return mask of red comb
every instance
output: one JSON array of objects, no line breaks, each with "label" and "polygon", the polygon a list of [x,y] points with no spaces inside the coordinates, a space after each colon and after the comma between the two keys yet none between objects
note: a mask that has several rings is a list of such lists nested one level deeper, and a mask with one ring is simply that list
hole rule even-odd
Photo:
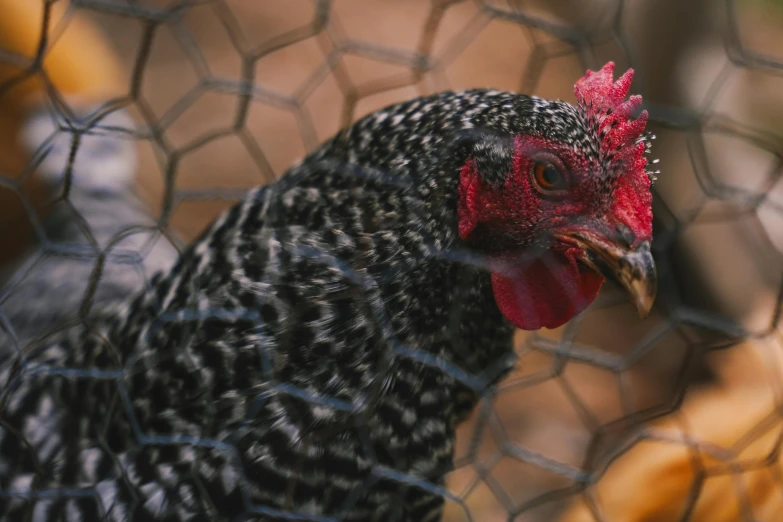
[{"label": "red comb", "polygon": [[633,79],[633,70],[629,69],[615,82],[613,78],[614,62],[609,62],[598,72],[589,71],[575,83],[575,94],[579,105],[599,137],[601,153],[606,157],[610,157],[618,175],[615,187],[614,214],[631,229],[639,240],[650,239],[652,232],[652,197],[649,189],[655,174],[646,170],[647,160],[644,156],[648,149],[643,133],[647,122],[648,114],[643,110],[636,119],[631,119],[642,103],[642,96],[634,95],[625,100]]},{"label": "red comb", "polygon": [[[601,140],[601,150],[606,153],[628,153],[632,156],[637,156],[625,148],[642,136],[647,122],[647,112],[642,110],[637,119],[632,120],[633,115],[640,108],[642,101],[641,95],[634,95],[625,100],[634,76],[633,68],[628,70],[615,82],[613,82],[614,62],[609,62],[598,72],[588,70],[584,76],[575,83],[575,94],[579,105],[594,125]],[[643,154],[645,146],[639,143],[639,154]]]}]

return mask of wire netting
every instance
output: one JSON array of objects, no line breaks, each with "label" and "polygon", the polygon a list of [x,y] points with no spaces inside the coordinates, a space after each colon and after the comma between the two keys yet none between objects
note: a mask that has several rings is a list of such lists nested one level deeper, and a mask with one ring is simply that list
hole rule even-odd
[{"label": "wire netting", "polygon": [[[586,312],[560,329],[517,334],[515,370],[485,394],[469,419],[459,426],[453,467],[444,485],[430,484],[379,465],[374,474],[433,492],[445,499],[443,520],[524,521],[780,520],[783,515],[780,316],[783,303],[783,225],[781,54],[783,6],[771,0],[691,1],[374,0],[228,1],[43,0],[35,29],[38,45],[32,52],[0,47],[0,116],[23,120],[22,131],[0,137],[20,161],[0,163],[0,189],[16,215],[6,219],[5,229],[30,230],[30,241],[7,232],[0,302],[4,367],[0,373],[0,413],[13,395],[12,379],[39,379],[42,372],[67,378],[124,381],[134,366],[103,373],[78,368],[24,367],[25,354],[59,331],[91,327],[119,313],[135,293],[155,285],[154,272],[167,270],[194,237],[251,188],[271,182],[342,127],[387,104],[448,89],[490,87],[573,101],[573,81],[609,60],[637,70],[632,92],[643,94],[662,174],[654,186],[655,237],[653,249],[661,283],[651,317],[640,321],[622,291],[609,284]],[[93,24],[118,57],[111,78],[89,93],[58,85],[50,67],[52,60],[72,60],[79,72],[79,51],[66,58],[49,55],[77,24]],[[13,482],[0,465],[0,502],[99,496],[95,488],[49,489]],[[148,434],[132,418],[140,446],[205,445],[232,451],[224,440]],[[162,317],[157,327],[233,314],[256,320],[252,310],[183,310]],[[299,389],[285,388],[284,393],[340,410],[351,406],[328,402]],[[307,519],[307,506],[292,506],[289,519]],[[40,92],[32,103],[16,104],[26,90]],[[246,517],[264,513],[265,506],[247,504]],[[454,367],[443,367],[468,383],[472,377]],[[322,263],[341,267],[339,260],[323,258]]]}]

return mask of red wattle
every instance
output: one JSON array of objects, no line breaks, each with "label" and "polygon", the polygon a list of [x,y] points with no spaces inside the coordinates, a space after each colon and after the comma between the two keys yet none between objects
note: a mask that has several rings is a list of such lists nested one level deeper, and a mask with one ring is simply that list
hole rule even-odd
[{"label": "red wattle", "polygon": [[492,273],[492,284],[496,302],[501,312],[512,324],[524,330],[536,330],[540,328],[555,328],[562,325],[585,309],[596,298],[605,278],[598,273],[580,264],[568,255],[552,255],[525,266],[512,276]]}]

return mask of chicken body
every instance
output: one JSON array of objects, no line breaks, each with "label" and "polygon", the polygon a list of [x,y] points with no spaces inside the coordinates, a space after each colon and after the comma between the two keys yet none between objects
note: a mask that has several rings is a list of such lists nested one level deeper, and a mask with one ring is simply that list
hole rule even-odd
[{"label": "chicken body", "polygon": [[[0,278],[7,293],[2,302],[2,312],[7,323],[0,331],[0,352],[24,347],[31,339],[77,319],[86,302],[91,316],[110,316],[127,304],[127,300],[145,286],[154,273],[170,269],[177,257],[177,251],[158,232],[149,210],[139,198],[134,189],[137,162],[135,141],[127,138],[133,131],[133,122],[124,111],[112,112],[81,136],[77,152],[69,166],[73,135],[59,129],[85,123],[97,109],[90,106],[77,106],[74,116],[76,122],[67,122],[45,110],[35,111],[25,122],[22,142],[31,157],[43,157],[37,168],[38,174],[54,197],[63,193],[67,173],[71,177],[66,198],[58,201],[42,221],[40,242],[12,266],[2,266]],[[94,275],[99,281],[91,288]]]},{"label": "chicken body", "polygon": [[[0,383],[5,383],[0,430],[0,489],[4,498],[0,513],[10,521],[28,515],[33,520],[286,520],[438,521],[443,504],[442,479],[451,466],[455,426],[513,365],[512,320],[500,310],[513,298],[499,297],[486,246],[461,239],[465,173],[476,168],[487,184],[498,184],[519,165],[514,136],[538,136],[576,148],[600,151],[600,135],[592,135],[579,110],[565,103],[488,90],[475,90],[422,97],[369,115],[335,137],[274,184],[255,190],[218,220],[186,251],[172,270],[155,277],[152,290],[138,296],[125,314],[89,330],[72,331],[0,366]],[[544,241],[534,233],[512,236],[519,246],[533,248]],[[520,218],[512,218],[512,226],[528,230]],[[489,238],[495,222],[485,219]]]}]

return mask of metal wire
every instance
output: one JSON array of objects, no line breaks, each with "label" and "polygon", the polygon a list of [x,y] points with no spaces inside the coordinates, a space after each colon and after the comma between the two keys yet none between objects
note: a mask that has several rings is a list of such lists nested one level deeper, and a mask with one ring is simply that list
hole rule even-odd
[{"label": "metal wire", "polygon": [[[42,146],[21,177],[1,172],[0,184],[23,201],[39,241],[36,253],[14,268],[0,291],[0,323],[7,336],[0,338],[22,358],[31,336],[15,331],[13,294],[36,277],[35,268],[46,262],[66,268],[63,258],[88,260],[75,314],[58,316],[60,329],[91,322],[97,306],[121,305],[130,297],[119,292],[95,305],[101,281],[111,263],[142,267],[155,241],[168,241],[181,249],[175,218],[185,204],[199,205],[206,200],[238,200],[250,187],[274,181],[284,170],[273,160],[275,144],[252,130],[258,108],[273,109],[293,122],[284,139],[301,142],[306,153],[325,139],[323,128],[336,129],[351,123],[379,98],[387,101],[464,85],[450,78],[456,64],[488,28],[507,23],[527,50],[513,81],[520,92],[535,92],[548,75],[558,73],[558,60],[573,59],[582,69],[599,67],[607,54],[636,68],[643,95],[658,81],[645,67],[650,46],[628,30],[631,1],[596,1],[575,12],[520,0],[431,0],[408,21],[420,29],[412,41],[397,45],[355,37],[338,0],[313,0],[296,7],[280,1],[274,8],[282,12],[302,7],[308,15],[302,24],[265,39],[246,32],[236,4],[224,0],[181,0],[174,2],[144,2],[128,0],[73,0],[56,31],[50,27],[53,2],[45,2],[40,44],[32,60],[0,48],[0,63],[16,66],[21,72],[0,84],[0,98],[32,76],[44,83],[47,112],[60,120],[59,132],[69,136],[70,152],[60,204],[67,205],[73,197],[71,175],[83,137],[99,131],[132,139],[151,150],[143,166],[160,170],[162,190],[151,215],[122,230],[96,231],[73,207],[67,217],[87,240],[80,248],[52,232],[29,200],[24,184],[50,151]],[[459,434],[460,443],[454,469],[444,488],[379,468],[375,477],[407,482],[446,497],[448,520],[553,520],[579,498],[596,521],[631,520],[613,517],[595,490],[618,460],[651,440],[682,448],[695,470],[678,519],[692,521],[706,477],[716,471],[706,460],[718,460],[731,469],[742,520],[757,520],[752,496],[740,478],[761,464],[740,458],[742,450],[780,424],[780,401],[731,448],[716,447],[685,428],[681,438],[656,428],[653,421],[677,413],[693,388],[715,379],[707,362],[712,351],[731,351],[744,342],[771,342],[765,350],[776,351],[783,300],[780,253],[773,225],[761,226],[760,209],[783,218],[783,201],[777,196],[783,163],[783,133],[724,114],[719,100],[740,70],[775,77],[783,70],[783,60],[744,45],[740,14],[742,2],[726,0],[721,4],[700,2],[701,9],[724,22],[700,31],[722,40],[725,63],[697,100],[666,101],[666,95],[647,97],[651,126],[662,136],[677,136],[685,151],[674,152],[673,138],[655,153],[676,169],[688,164],[688,172],[663,172],[655,203],[656,239],[653,247],[662,280],[655,317],[642,324],[624,318],[629,306],[610,290],[587,312],[558,332],[529,335],[519,342],[517,370],[487,395]],[[127,93],[80,115],[53,85],[41,67],[48,49],[75,13],[141,28],[132,55]],[[736,224],[749,217],[761,238],[723,247],[748,252],[764,278],[767,312],[760,327],[721,305],[717,283],[701,272],[705,262],[695,257],[690,231],[707,223]],[[217,172],[208,187],[187,185],[188,158],[226,139],[237,140],[254,167],[251,182],[221,186],[235,171]],[[150,65],[164,33],[193,71],[195,82],[181,87],[179,96],[163,108],[149,88]],[[146,435],[135,421],[123,381],[134,360],[123,371],[96,371],[22,365],[22,372],[115,381],[140,444],[206,444],[231,454],[235,450],[224,441]],[[742,177],[724,178],[708,144],[718,134],[772,158],[759,185],[746,186]],[[237,75],[225,75],[208,53],[190,18],[196,13],[221,27],[239,64]],[[210,94],[230,98],[229,113],[204,131],[176,141],[172,130]],[[268,57],[311,43],[319,56],[300,81],[288,80],[286,89],[270,85],[268,78],[287,73],[287,61],[275,62],[278,70],[260,69]],[[472,389],[482,390],[485,382],[457,368],[386,338],[396,356],[409,357],[451,373]],[[348,411],[354,405],[279,384],[276,391]],[[261,319],[251,311],[209,310],[210,316],[259,324]],[[383,73],[357,81],[349,60],[373,62]],[[136,114],[136,129],[112,126],[109,117],[123,108]],[[674,202],[678,177],[689,177],[694,203]],[[185,311],[160,318],[156,328],[205,318]],[[39,491],[13,492],[16,497],[92,495],[92,491]],[[112,247],[142,229],[152,236],[118,253]],[[335,259],[323,259],[362,287],[369,284]],[[339,98],[313,103],[316,93],[327,84],[336,88]],[[774,469],[782,438],[767,450],[766,468]],[[316,103],[339,104],[328,122]],[[645,494],[642,483],[629,482],[627,495]],[[37,330],[32,337],[40,341],[53,332]],[[611,390],[589,396],[590,385]],[[207,220],[191,212],[198,230]],[[140,287],[155,283],[142,271]],[[407,7],[377,4],[388,11]],[[265,513],[265,506],[252,506],[255,513]],[[164,264],[177,256],[170,248]],[[647,389],[634,381],[652,382]],[[452,29],[442,34],[448,19]]]}]

